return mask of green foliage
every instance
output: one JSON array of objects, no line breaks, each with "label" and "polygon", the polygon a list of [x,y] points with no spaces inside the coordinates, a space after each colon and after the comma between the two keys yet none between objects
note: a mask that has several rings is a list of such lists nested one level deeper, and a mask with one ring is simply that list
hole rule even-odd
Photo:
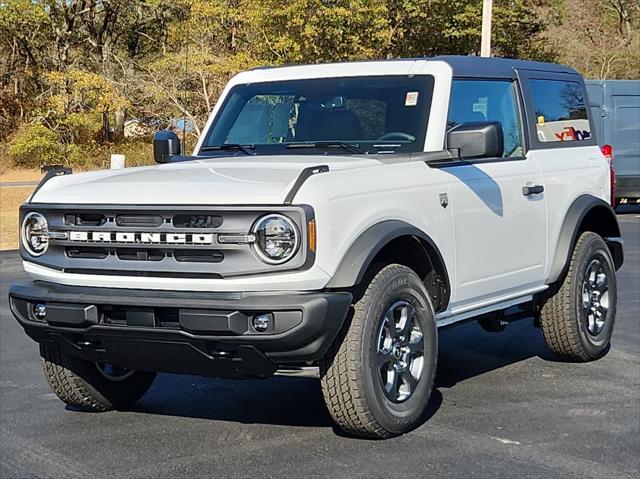
[{"label": "green foliage", "polygon": [[[6,159],[1,162],[3,169],[12,166],[22,168],[39,168],[45,165],[58,164],[68,165],[81,170],[100,169],[109,168],[111,154],[117,153],[126,155],[126,166],[139,166],[153,164],[152,147],[150,137],[133,141],[125,141],[118,144],[108,144],[102,145],[92,140],[81,141],[79,136],[77,142],[62,143],[56,132],[40,123],[29,125],[23,125],[14,135],[8,145]],[[80,121],[76,126],[79,131],[86,127],[87,118],[81,118],[77,115],[71,114],[70,122]]]},{"label": "green foliage", "polygon": [[102,126],[100,118],[96,113],[70,113],[62,118],[56,129],[60,133],[60,137],[63,143],[68,144],[88,144],[96,141],[100,134]]},{"label": "green foliage", "polygon": [[139,141],[126,141],[116,145],[100,145],[96,143],[82,144],[75,144],[69,145],[66,156],[67,160],[67,164],[71,165],[80,170],[105,169],[110,168],[110,160],[111,154],[124,154],[126,157],[126,163],[127,167],[148,165],[153,164],[153,155],[151,142],[149,140]]},{"label": "green foliage", "polygon": [[250,11],[250,20],[255,29],[262,34],[262,40],[258,44],[260,56],[275,63],[281,64],[323,62],[376,58],[385,55],[385,46],[391,33],[387,15],[387,7],[386,2],[375,0],[337,0],[329,2],[322,0],[294,0],[287,2],[275,0],[258,0],[251,2],[253,7]]},{"label": "green foliage", "polygon": [[107,165],[110,158],[110,155],[115,153],[120,154],[124,154],[126,157],[126,166],[140,166],[149,165],[154,163],[153,156],[153,149],[150,139],[143,139],[141,140],[124,142],[116,146],[109,147],[107,153]]},{"label": "green foliage", "polygon": [[[62,162],[86,168],[108,165],[109,152],[130,152],[130,163],[146,162],[151,157],[150,146],[124,140],[125,118],[149,119],[164,127],[177,117],[187,117],[198,135],[226,83],[236,72],[261,65],[277,65],[454,54],[477,55],[480,48],[482,0],[141,0],[123,1],[91,0],[3,0],[0,9],[0,140],[12,139],[10,146],[0,149],[0,155],[21,166],[38,166],[44,163]],[[494,2],[492,45],[494,54],[500,56],[566,62],[590,77],[613,78],[640,77],[640,10],[637,0],[511,0]],[[108,139],[103,136],[103,117],[108,118],[113,131]]]},{"label": "green foliage", "polygon": [[56,164],[64,161],[64,157],[60,148],[58,136],[53,131],[41,124],[37,123],[30,125],[24,125],[17,131],[8,148],[8,157],[15,166],[26,168],[38,168],[42,165],[49,164]]}]

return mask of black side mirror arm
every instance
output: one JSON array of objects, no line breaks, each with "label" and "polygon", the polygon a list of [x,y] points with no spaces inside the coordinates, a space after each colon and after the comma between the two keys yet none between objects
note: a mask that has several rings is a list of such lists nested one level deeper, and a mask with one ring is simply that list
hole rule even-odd
[{"label": "black side mirror arm", "polygon": [[424,161],[428,166],[433,167],[443,166],[458,163],[462,161],[458,149],[445,149],[445,150],[433,152],[424,152],[411,155],[412,161]]}]

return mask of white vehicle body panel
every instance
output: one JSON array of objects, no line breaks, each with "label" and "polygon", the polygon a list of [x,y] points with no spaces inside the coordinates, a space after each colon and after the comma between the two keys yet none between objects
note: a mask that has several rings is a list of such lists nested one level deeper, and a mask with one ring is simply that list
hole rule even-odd
[{"label": "white vehicle body panel", "polygon": [[453,287],[455,304],[462,305],[485,299],[499,291],[508,294],[524,289],[543,285],[545,281],[546,251],[546,214],[544,193],[531,196],[524,196],[521,189],[527,184],[543,184],[541,174],[532,158],[486,163],[480,163],[441,168],[450,175],[451,195],[456,251],[456,280]]},{"label": "white vehicle body panel", "polygon": [[179,278],[163,277],[148,277],[142,278],[127,276],[67,273],[27,262],[23,262],[24,269],[34,280],[38,280],[73,286],[89,286],[111,288],[168,290],[179,291],[209,291],[232,292],[287,291],[312,291],[322,289],[330,279],[329,275],[316,266],[302,273],[293,273],[224,279]]},{"label": "white vehicle body panel", "polygon": [[287,194],[304,168],[331,162],[331,169],[337,171],[344,169],[361,168],[380,164],[378,160],[364,158],[301,156],[282,157],[230,158],[196,160],[162,165],[68,175],[57,177],[50,180],[34,195],[33,202],[42,203],[137,205],[238,205],[282,204]]},{"label": "white vehicle body panel", "polygon": [[[438,195],[449,192],[448,176],[438,169],[428,167],[423,161],[384,164],[363,170],[346,170],[329,175],[322,174],[311,177],[296,196],[296,202],[314,205],[318,235],[318,244],[316,264],[330,275],[333,276],[346,252],[359,236],[370,227],[385,220],[401,220],[427,233],[439,247],[446,264],[454,264],[454,244],[451,207],[442,208]],[[450,275],[456,274],[452,268]]]},{"label": "white vehicle body panel", "polygon": [[[610,182],[609,165],[598,146],[586,146],[588,147],[557,148],[530,151],[529,156],[538,166],[542,173],[542,179],[545,189],[544,194],[546,199],[547,219],[547,241],[549,245],[557,245],[563,221],[569,208],[575,199],[582,195],[587,194],[597,197],[608,203],[610,202]],[[544,278],[548,276],[551,266],[555,250],[552,246],[548,251]]]}]

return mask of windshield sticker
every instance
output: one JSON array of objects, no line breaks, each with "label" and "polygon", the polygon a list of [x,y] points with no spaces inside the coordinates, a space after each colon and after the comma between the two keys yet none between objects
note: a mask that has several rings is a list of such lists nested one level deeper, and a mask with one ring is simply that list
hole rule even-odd
[{"label": "windshield sticker", "polygon": [[419,92],[406,92],[405,106],[416,106],[418,101]]},{"label": "windshield sticker", "polygon": [[483,115],[485,119],[487,118],[488,106],[488,97],[481,97],[483,98],[478,98],[478,102],[474,103],[473,104],[473,112],[479,113]]}]

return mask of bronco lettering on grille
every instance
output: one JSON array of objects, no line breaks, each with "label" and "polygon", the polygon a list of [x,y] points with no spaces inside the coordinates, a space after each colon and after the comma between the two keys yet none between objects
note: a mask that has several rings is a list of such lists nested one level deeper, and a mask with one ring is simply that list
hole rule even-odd
[{"label": "bronco lettering on grille", "polygon": [[81,231],[70,231],[68,240],[78,242],[101,243],[130,243],[153,244],[178,244],[201,245],[209,245],[213,244],[213,234],[187,233],[158,233],[136,232],[103,232]]}]

